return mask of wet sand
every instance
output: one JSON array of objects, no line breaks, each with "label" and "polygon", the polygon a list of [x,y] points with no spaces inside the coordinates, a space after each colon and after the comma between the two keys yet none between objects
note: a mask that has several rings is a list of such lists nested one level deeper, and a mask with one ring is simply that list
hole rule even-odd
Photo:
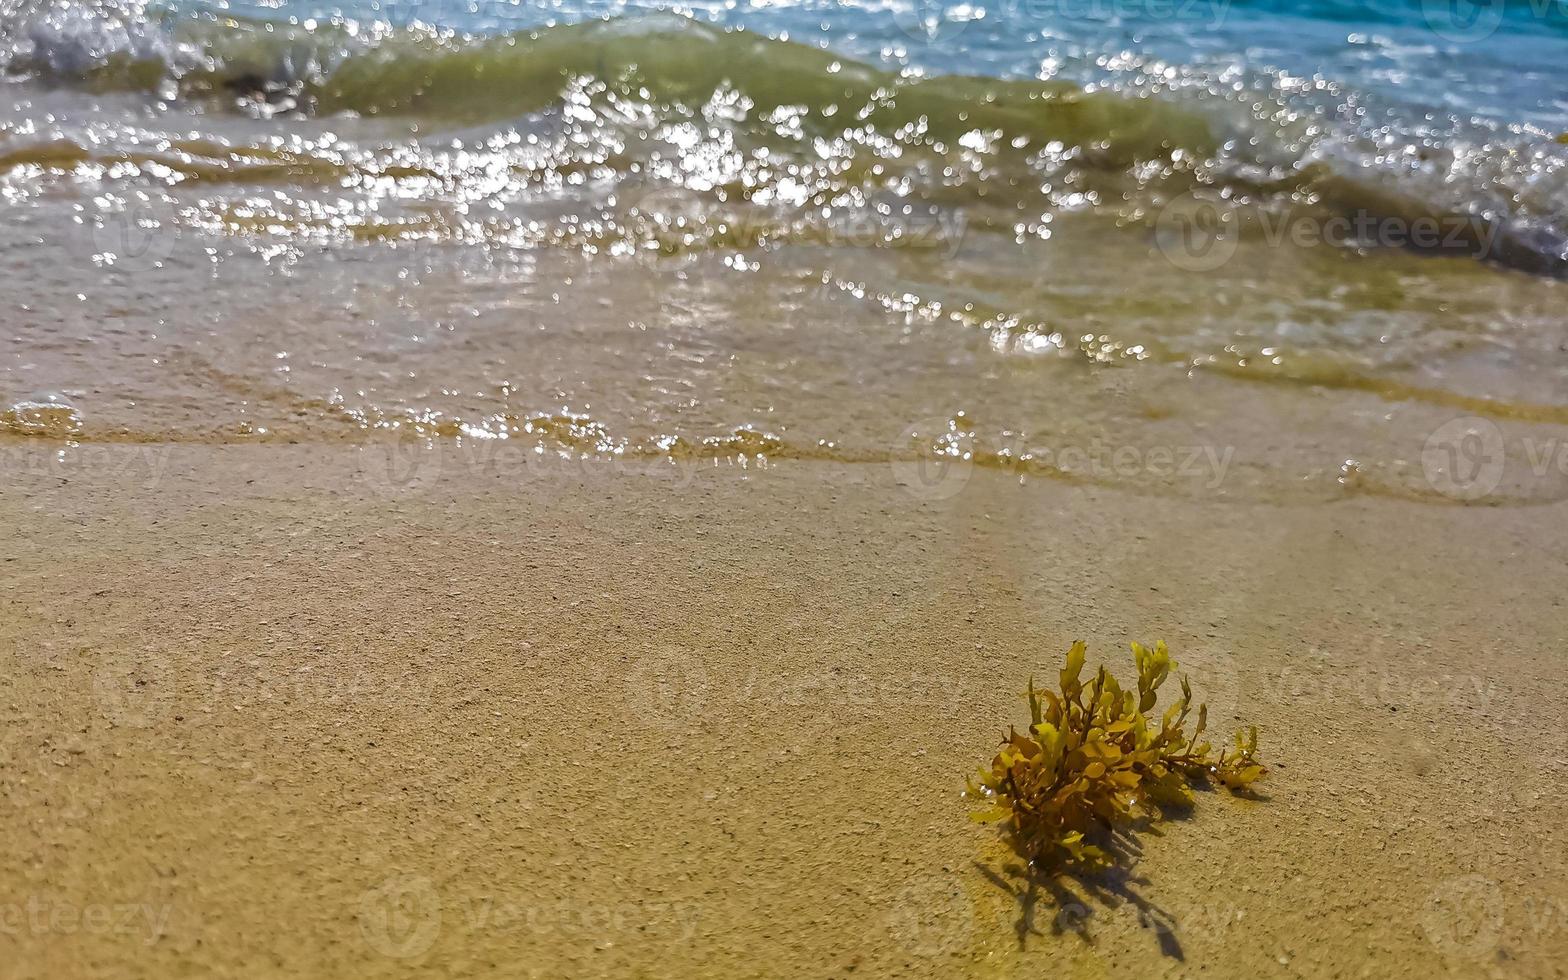
[{"label": "wet sand", "polygon": [[[7,977],[417,976],[1539,977],[1564,975],[1568,944],[1561,653],[1568,504],[1484,507],[1351,497],[1334,504],[1218,503],[960,470],[936,492],[893,467],[792,461],[642,473],[599,461],[493,474],[431,456],[411,485],[387,480],[376,450],[326,446],[81,446],[13,439],[0,507],[8,532],[1,622],[0,973]],[[1096,656],[1125,669],[1127,640],[1166,638],[1221,726],[1257,723],[1272,771],[1257,802],[1204,793],[1190,818],[1160,826],[1128,877],[1062,885],[1069,897],[1028,908],[996,884],[1008,857],[991,830],[967,821],[961,780],[1027,712],[1019,691],[1080,636]]]}]

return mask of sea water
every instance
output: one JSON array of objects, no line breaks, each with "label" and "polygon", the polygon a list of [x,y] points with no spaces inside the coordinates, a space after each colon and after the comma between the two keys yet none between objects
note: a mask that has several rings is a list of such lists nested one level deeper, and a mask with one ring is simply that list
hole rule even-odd
[{"label": "sea water", "polygon": [[0,261],[5,277],[0,403],[57,391],[76,412],[67,431],[0,419],[0,439],[163,442],[321,441],[356,451],[384,437],[443,445],[477,467],[503,449],[535,458],[708,465],[809,465],[813,458],[918,468],[955,459],[1032,478],[1248,500],[1377,493],[1430,503],[1555,499],[1568,490],[1549,450],[1568,415],[1568,9],[1559,2],[1164,0],[661,4],[390,0],[361,4],[3,0],[0,9]]}]

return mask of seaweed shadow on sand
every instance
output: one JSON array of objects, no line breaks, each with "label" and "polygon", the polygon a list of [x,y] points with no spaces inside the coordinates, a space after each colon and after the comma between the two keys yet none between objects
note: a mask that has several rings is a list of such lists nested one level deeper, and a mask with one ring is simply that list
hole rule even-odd
[{"label": "seaweed shadow on sand", "polygon": [[[1132,902],[1144,924],[1155,932],[1163,954],[1183,959],[1174,917],[1138,892],[1147,882],[1131,872],[1141,852],[1139,835],[1159,833],[1158,823],[1191,815],[1195,791],[1222,787],[1230,793],[1258,798],[1251,786],[1267,772],[1257,758],[1257,729],[1236,733],[1233,748],[1216,752],[1203,738],[1207,725],[1207,705],[1198,705],[1192,734],[1185,729],[1193,711],[1192,690],[1183,676],[1180,696],[1156,719],[1157,692],[1175,666],[1163,641],[1151,649],[1132,643],[1138,674],[1136,690],[1124,690],[1103,665],[1087,686],[1081,681],[1086,649],[1082,641],[1072,644],[1054,691],[1028,686],[1031,722],[1025,733],[1012,728],[990,766],[966,783],[966,795],[986,805],[972,819],[1002,825],[1022,864],[1009,864],[1000,872],[980,865],[978,870],[1017,901],[1021,912],[1015,927],[1020,947],[1040,932],[1034,924],[1040,904],[1047,899],[1055,910],[1052,933],[1073,932],[1089,942],[1090,903],[1111,907]],[[1064,878],[1075,880],[1082,895],[1067,886]]]}]

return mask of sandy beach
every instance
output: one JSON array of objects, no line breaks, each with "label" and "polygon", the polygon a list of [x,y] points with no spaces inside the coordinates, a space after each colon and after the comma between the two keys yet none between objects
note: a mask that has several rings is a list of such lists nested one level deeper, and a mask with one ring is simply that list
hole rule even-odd
[{"label": "sandy beach", "polygon": [[[418,485],[390,486],[379,451],[297,446],[81,446],[74,463],[48,444],[11,443],[4,495],[3,737],[0,944],[6,977],[429,976],[1558,977],[1568,950],[1560,667],[1565,505],[1454,508],[1357,497],[1329,506],[1194,502],[955,467],[941,495],[889,466],[735,462],[662,475],[592,461],[486,473],[446,449],[418,459]],[[1128,639],[1165,637],[1218,720],[1259,725],[1270,774],[1257,801],[1205,793],[1189,818],[1158,826],[1127,875],[1079,883],[1034,906],[1007,891],[1009,856],[991,829],[967,822],[961,781],[1026,714],[1019,692],[1030,674],[1052,672],[1071,639],[1088,639],[1092,658],[1124,666]]]},{"label": "sandy beach", "polygon": [[[658,0],[0,0],[0,964],[0,980],[857,978],[1119,980],[1541,980],[1568,975],[1568,700],[1563,679],[1568,626],[1568,21],[1553,3],[782,0],[671,5]],[[1134,826],[1120,865],[1075,878],[1050,865],[1183,778],[1243,782],[1257,771],[1195,750],[1144,701],[1163,655],[1128,651],[1163,639],[1207,707],[1210,739],[1256,725],[1266,774],[1249,797],[1202,785],[1191,808]],[[1043,826],[1032,871],[963,791],[1079,639],[1125,686],[1033,729],[1039,744],[995,798]]]}]

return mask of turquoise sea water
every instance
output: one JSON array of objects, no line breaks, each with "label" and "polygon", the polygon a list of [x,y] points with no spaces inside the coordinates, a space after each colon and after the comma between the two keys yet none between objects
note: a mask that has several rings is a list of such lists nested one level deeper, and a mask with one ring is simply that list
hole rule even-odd
[{"label": "turquoise sea water", "polygon": [[[834,103],[833,72],[880,72],[889,93],[912,78],[1064,83],[1122,97],[1127,107],[1089,128],[1063,132],[1069,149],[1085,152],[1134,136],[1216,164],[1200,179],[1218,186],[1328,171],[1356,187],[1342,203],[1363,209],[1371,192],[1386,196],[1373,210],[1479,216],[1506,227],[1503,262],[1556,273],[1568,249],[1564,223],[1568,120],[1568,5],[1558,0],[1417,0],[1292,4],[1243,0],[877,0],[849,3],[730,2],[671,7],[620,2],[537,4],[476,0],[376,0],[355,6],[284,0],[263,3],[114,0],[8,0],[0,6],[0,67],[20,85],[144,91],[162,106],[237,101],[241,112],[404,114],[463,119],[540,111],[563,93],[562,80],[639,68],[639,45],[656,47],[668,94],[685,102],[717,87],[798,86],[810,112]],[[702,78],[714,27],[727,36],[787,41],[748,53],[727,44],[725,77]],[[988,95],[971,87],[939,107],[925,103],[941,86],[927,86],[918,98],[903,94],[903,105],[938,122],[962,123],[964,98]],[[1055,134],[1024,119],[1007,137],[1048,145]],[[842,65],[802,57],[811,50],[842,56]],[[1159,101],[1157,121],[1139,102]],[[849,98],[874,97],[874,86]]]},{"label": "turquoise sea water", "polygon": [[1568,51],[1568,3],[1554,0],[1371,0],[1356,2],[1249,0],[889,0],[673,4],[618,2],[511,3],[494,0],[382,0],[356,5],[283,1],[268,3],[227,3],[215,8],[255,18],[426,24],[485,36],[587,20],[674,10],[703,22],[783,37],[864,60],[946,74],[1018,78],[1063,77],[1085,82],[1113,82],[1152,60],[1189,73],[1250,80],[1263,76],[1319,78],[1339,85],[1344,92],[1385,103],[1390,113],[1407,112],[1413,129],[1419,119],[1435,126],[1478,119],[1502,126],[1528,125],[1556,132],[1568,130],[1568,86],[1563,69]]}]

